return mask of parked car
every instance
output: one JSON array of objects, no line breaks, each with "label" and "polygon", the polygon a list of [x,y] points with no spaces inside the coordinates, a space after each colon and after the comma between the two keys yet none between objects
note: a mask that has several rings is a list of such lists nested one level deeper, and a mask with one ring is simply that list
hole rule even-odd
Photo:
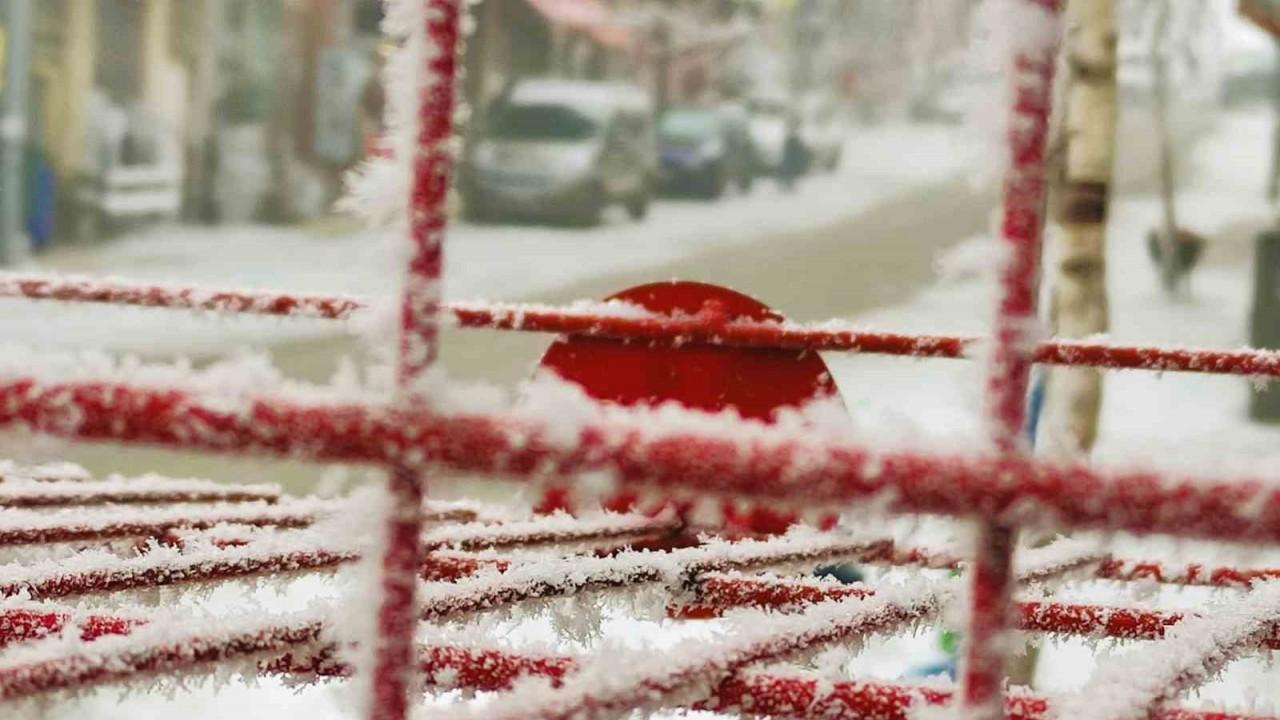
[{"label": "parked car", "polygon": [[621,203],[632,217],[639,220],[647,214],[657,170],[657,154],[650,99],[642,90],[622,84],[540,79],[519,82],[491,107],[485,127],[463,171],[463,195],[469,215],[479,219],[502,217],[545,217],[589,225],[598,223],[606,206]]},{"label": "parked car", "polygon": [[745,116],[729,106],[685,106],[671,108],[663,114],[658,126],[662,185],[667,191],[692,192],[710,198],[720,197],[731,184],[745,192],[751,188],[754,178],[754,158]]}]

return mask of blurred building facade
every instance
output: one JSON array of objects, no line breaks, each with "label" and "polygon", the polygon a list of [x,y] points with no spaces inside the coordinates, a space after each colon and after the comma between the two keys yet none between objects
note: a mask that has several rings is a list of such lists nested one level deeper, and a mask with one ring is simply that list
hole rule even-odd
[{"label": "blurred building facade", "polygon": [[[160,217],[206,222],[298,221],[326,213],[340,192],[342,175],[364,157],[378,131],[384,99],[377,78],[382,52],[382,0],[40,0],[34,4],[28,140],[31,176],[45,177],[28,212],[41,214],[39,245],[110,235],[113,229]],[[802,14],[813,24],[840,15],[834,4],[819,2],[827,15],[815,15],[810,1],[773,6],[759,0],[487,0],[469,5],[473,20],[462,60],[466,72],[460,92],[471,113],[470,128],[483,124],[486,107],[515,81],[532,75],[630,82],[649,89],[660,105],[749,95],[759,67],[752,54],[786,52],[788,19]],[[837,41],[829,23],[826,32],[812,39],[820,56],[806,72],[830,75]]]}]

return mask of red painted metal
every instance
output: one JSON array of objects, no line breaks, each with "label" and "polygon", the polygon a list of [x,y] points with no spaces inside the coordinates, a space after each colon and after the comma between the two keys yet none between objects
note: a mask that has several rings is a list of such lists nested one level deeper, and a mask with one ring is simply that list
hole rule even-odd
[{"label": "red painted metal", "polygon": [[0,668],[0,700],[9,700],[58,689],[79,688],[168,672],[185,671],[224,662],[247,660],[269,653],[282,653],[317,640],[322,627],[318,622],[302,622],[292,625],[272,626],[214,635],[176,632],[165,638],[149,643],[133,643],[116,647],[111,651],[72,651],[57,657]]},{"label": "red painted metal", "polygon": [[327,319],[346,319],[366,305],[361,299],[341,296],[289,293],[266,290],[206,289],[158,284],[145,284],[122,280],[88,277],[27,275],[15,273],[0,273],[0,297],[21,297],[30,299],[111,304],[127,306],[194,310],[227,313],[304,317]]},{"label": "red painted metal", "polygon": [[[407,206],[410,250],[400,307],[401,326],[397,371],[401,403],[411,404],[421,400],[418,386],[438,356],[438,330],[444,238],[447,223],[446,202],[450,184],[452,152],[448,145],[454,136],[453,113],[462,0],[423,0],[424,85],[416,89],[416,133],[413,157],[403,159],[412,166],[412,182]],[[418,468],[393,463],[388,472],[389,510],[385,525],[375,650],[368,718],[372,720],[405,720],[409,714],[409,702],[416,688],[412,646],[415,623],[415,590],[424,552],[420,542],[425,479]]]},{"label": "red painted metal", "polygon": [[[754,672],[729,674],[699,707],[723,711],[743,711],[800,718],[907,718],[909,708],[921,703],[943,705],[952,698],[950,689],[877,683],[834,683],[797,676],[776,676]],[[420,668],[431,684],[462,689],[494,691],[509,689],[518,677],[545,677],[556,687],[580,665],[574,658],[447,646],[420,646],[415,650]],[[39,669],[0,670],[0,693],[15,697],[57,688],[80,687],[154,671],[153,662],[165,660],[173,670],[198,665],[199,658],[181,659],[156,646],[144,646],[99,659],[98,665],[110,665],[116,673],[110,677],[77,673],[72,658],[42,664]],[[1132,623],[1115,619],[1127,609],[1028,603],[1019,617],[1060,618],[1056,623],[1039,622],[1032,630],[1093,634],[1098,632],[1115,637],[1150,639],[1162,637],[1172,613],[1150,613],[1154,621],[1139,613]],[[261,672],[346,677],[351,669],[336,659],[330,646],[306,649],[319,632],[306,623],[260,631],[265,635],[283,639],[275,647],[289,652],[261,664]],[[107,616],[70,617],[63,613],[19,610],[0,615],[0,626],[8,619],[15,630],[0,642],[27,639],[60,631],[68,621],[78,622],[85,640],[128,633],[142,622]],[[1049,704],[1042,698],[1018,695],[1005,699],[1005,718],[1048,718]],[[1157,711],[1151,716],[1168,720],[1223,720],[1249,717],[1235,714],[1170,708]],[[217,653],[216,643],[205,642],[205,653]],[[1280,640],[1273,631],[1267,642],[1268,647]],[[237,638],[226,642],[232,646],[241,641]]]},{"label": "red painted metal", "polygon": [[[1011,78],[1013,101],[1006,131],[1010,159],[1005,174],[1000,238],[1005,254],[999,273],[1000,286],[987,387],[987,400],[993,443],[999,452],[1012,456],[1023,454],[1026,397],[1034,351],[1038,268],[1046,190],[1045,163],[1060,20],[1057,4],[1040,0],[1026,0],[1014,12],[1026,13],[1034,3],[1043,11],[1050,30],[1040,42],[1025,38],[1016,39]],[[1015,579],[1012,567],[1016,533],[1011,525],[983,522],[977,528],[970,571],[971,591],[960,674],[962,706],[967,720],[996,720],[1003,715],[1003,684],[1008,645],[1004,640]],[[1030,29],[1027,36],[1036,37],[1039,31]]]},{"label": "red painted metal", "polygon": [[[654,406],[667,402],[706,412],[734,411],[742,417],[770,423],[779,409],[800,407],[817,400],[839,396],[825,361],[815,352],[769,348],[746,348],[707,344],[638,344],[613,338],[567,335],[554,342],[541,359],[540,366],[581,387],[589,396],[603,402],[627,406]],[[662,317],[696,317],[713,327],[736,321],[782,323],[783,317],[756,299],[722,287],[699,282],[675,281],[636,286],[610,296],[605,302],[625,303]],[[798,515],[759,506],[739,510],[733,503],[725,503],[721,513],[726,530],[757,533],[781,533],[798,520]],[[570,489],[564,485],[550,487],[539,506],[542,511],[576,508]],[[601,501],[603,508],[633,510],[637,498],[626,489]],[[653,502],[654,508],[682,507],[670,497]]]},{"label": "red painted metal", "polygon": [[356,559],[355,553],[316,549],[257,554],[238,552],[233,549],[221,554],[205,554],[189,559],[180,558],[140,568],[118,563],[105,563],[100,567],[56,571],[45,574],[32,573],[17,579],[11,578],[0,584],[0,598],[27,594],[33,599],[46,600],[193,583],[252,577],[262,577],[302,571],[313,571],[331,568]]},{"label": "red painted metal", "polygon": [[[417,578],[458,581],[486,568],[498,569],[497,580],[433,594],[420,615],[438,619],[528,599],[670,578],[668,573],[637,565],[530,580],[511,560],[440,553],[422,561],[422,472],[436,465],[525,476],[610,468],[627,488],[670,488],[832,504],[874,497],[890,510],[980,518],[960,701],[972,718],[1049,717],[1048,701],[1024,695],[1001,699],[1003,644],[1012,586],[1013,526],[1038,524],[1280,543],[1280,490],[1256,481],[1181,481],[1152,473],[1106,473],[1083,466],[1037,463],[1023,456],[1019,442],[1028,372],[1032,362],[1280,376],[1280,354],[1120,347],[1086,343],[1033,343],[1035,275],[1044,197],[1043,166],[1053,60],[1050,47],[1023,49],[1015,62],[1016,81],[1002,231],[1010,255],[1003,269],[988,388],[996,453],[953,457],[919,453],[883,453],[740,424],[695,431],[654,428],[645,412],[608,412],[580,427],[574,441],[527,417],[496,415],[442,416],[417,403],[419,382],[437,355],[440,268],[459,22],[459,0],[426,0],[425,32],[434,50],[420,97],[409,216],[412,251],[401,308],[400,395],[390,407],[314,406],[267,399],[250,400],[234,413],[183,392],[93,383],[46,385],[24,378],[0,384],[0,424],[19,424],[53,434],[239,453],[258,452],[387,464],[394,507],[387,522],[369,718],[406,718],[414,669],[431,679],[481,689],[507,689],[521,674],[546,676],[565,690],[555,704],[509,708],[493,716],[590,717],[669,701],[690,686],[717,685],[706,707],[802,717],[901,717],[914,704],[945,704],[951,691],[742,673],[744,666],[918,618],[933,608],[891,605],[863,617],[734,647],[711,662],[680,662],[654,675],[601,688],[567,689],[576,660],[475,649],[413,647]],[[736,405],[747,417],[766,420],[776,407],[835,392],[828,375],[800,370],[822,366],[813,349],[839,349],[960,358],[970,340],[791,326],[747,297],[691,284],[659,284],[619,296],[652,312],[635,318],[623,313],[457,306],[450,308],[461,325],[568,333],[549,353],[549,363],[585,384],[593,396],[629,406],[673,398],[701,410]],[[266,672],[350,673],[322,643],[318,620],[207,634],[165,634],[151,642],[113,645],[105,636],[131,633],[134,622],[90,615],[79,623],[82,640],[100,640],[115,651],[83,652],[0,669],[0,699],[275,653],[289,654],[261,667]],[[224,294],[116,283],[43,283],[0,277],[0,295],[341,319],[360,308],[359,300],[248,291]],[[168,565],[130,579],[110,574],[45,577],[44,594],[61,595],[330,566],[353,559],[351,552],[303,552],[207,566],[186,576]],[[1189,614],[1051,603],[1020,603],[1016,623],[1027,630],[1156,639]],[[679,611],[689,616],[739,605],[790,607],[871,591],[698,574],[756,563],[740,562],[686,567],[698,604]],[[1276,571],[1169,567],[1104,561],[1096,576],[1243,587]],[[59,611],[0,615],[0,645],[59,631],[73,620]],[[166,536],[175,522],[139,526],[122,520],[108,529],[61,525],[14,542],[96,539],[154,532]],[[1260,623],[1225,639],[1212,664],[1244,648],[1280,646],[1277,624]],[[1168,667],[1145,702],[1160,703],[1201,675],[1182,667]],[[1229,714],[1154,709],[1151,717],[1224,720]],[[864,558],[896,561],[910,555],[883,544],[862,550]],[[1057,18],[1059,0],[1020,0]],[[645,339],[643,351],[625,341]]]},{"label": "red painted metal", "polygon": [[[718,686],[714,699],[700,706],[709,710],[725,712],[750,712],[763,716],[779,716],[828,720],[909,720],[916,716],[913,711],[923,706],[941,706],[951,703],[954,693],[948,688],[906,686],[890,683],[834,682],[809,678],[755,674],[735,676]],[[1004,698],[1002,711],[996,715],[1003,720],[1047,720],[1054,716],[1048,699],[1027,695],[1011,695]],[[1259,717],[1226,712],[1160,707],[1146,716],[1151,720],[1264,720]]]},{"label": "red painted metal", "polygon": [[[151,561],[145,556],[129,562],[105,560],[96,565],[79,564],[74,570],[52,562],[40,570],[33,568],[25,573],[10,573],[0,585],[0,597],[23,595],[43,600],[191,583],[329,569],[359,558],[353,550],[308,547],[305,543],[295,543],[295,548],[281,549],[279,541],[260,551],[250,543]],[[424,550],[432,553],[419,565],[418,576],[426,580],[457,580],[485,568],[507,569],[511,563],[506,559],[472,556],[457,551],[518,546],[528,548],[542,545],[607,541],[625,538],[641,539],[667,535],[680,527],[673,519],[663,518],[634,523],[630,528],[598,528],[588,527],[539,533],[510,533],[501,524],[486,528],[487,532],[470,534],[453,541],[447,533],[423,543]]]},{"label": "red painted metal", "polygon": [[[581,386],[589,396],[602,401],[629,406],[652,405],[673,401],[687,408],[711,412],[733,408],[743,417],[768,422],[781,407],[799,407],[814,400],[838,395],[826,365],[816,353],[768,348],[740,348],[702,344],[658,346],[634,344],[613,339],[572,335],[558,339],[543,356],[540,365]],[[756,322],[782,322],[782,317],[759,301],[728,289],[703,283],[680,281],[642,285],[614,294],[607,301],[624,302],[664,316],[700,315],[713,325],[744,319]]]},{"label": "red painted metal", "polygon": [[184,487],[182,481],[175,481],[173,488],[151,487],[134,489],[119,483],[98,483],[83,481],[42,481],[25,483],[18,487],[13,483],[0,483],[0,508],[44,508],[78,506],[144,504],[148,505],[189,503],[274,502],[280,498],[281,493],[278,488],[268,487],[257,488],[244,486],[201,487]]},{"label": "red painted metal", "polygon": [[821,628],[790,629],[724,648],[722,652],[708,659],[673,656],[668,665],[650,675],[635,677],[622,676],[612,682],[592,687],[581,684],[572,687],[567,683],[555,693],[527,704],[486,707],[486,717],[496,720],[536,719],[541,720],[583,720],[608,717],[631,708],[649,708],[678,704],[671,700],[690,690],[723,682],[752,664],[783,659],[799,651],[888,630],[927,616],[936,609],[928,595],[898,604],[892,603],[874,608],[856,610],[851,608],[848,615],[824,624]]},{"label": "red painted metal", "polygon": [[[698,578],[693,602],[669,607],[668,613],[672,618],[703,619],[716,617],[733,608],[751,607],[785,611],[802,611],[806,605],[849,597],[864,598],[875,595],[874,588],[863,586],[712,574]],[[1014,604],[1013,623],[1009,625],[1023,631],[1132,640],[1158,640],[1164,638],[1167,629],[1198,614],[1193,612],[1153,610],[1043,601],[1021,601]],[[1280,649],[1280,623],[1275,623],[1259,639],[1258,649]]]},{"label": "red painted metal", "polygon": [[206,529],[225,524],[235,524],[259,527],[298,528],[310,526],[316,519],[312,511],[290,510],[256,504],[247,504],[242,507],[232,506],[198,512],[182,509],[151,513],[132,518],[125,516],[118,519],[106,516],[90,521],[80,521],[43,513],[25,513],[21,516],[14,514],[7,516],[8,523],[0,526],[0,546],[8,546],[105,540],[121,538],[147,538],[160,537],[175,529]]},{"label": "red painted metal", "polygon": [[1095,576],[1104,579],[1130,581],[1140,581],[1145,580],[1165,584],[1222,587],[1249,589],[1255,582],[1280,579],[1280,568],[1239,568],[1228,566],[1210,566],[1194,563],[1178,566],[1174,566],[1159,562],[1129,559],[1121,559],[1112,557],[1100,563]]},{"label": "red painted metal", "polygon": [[29,609],[0,609],[0,649],[14,643],[30,641],[61,633],[70,624],[78,628],[80,640],[90,641],[109,635],[123,635],[144,621],[101,615],[88,615],[79,617],[63,612]]},{"label": "red painted metal", "polygon": [[[442,308],[460,327],[562,334],[659,344],[694,344],[784,350],[837,351],[930,358],[963,359],[982,339],[970,336],[913,334],[843,328],[836,323],[806,324],[719,318],[703,313],[678,317],[611,312],[602,309],[494,303],[443,303]],[[83,277],[69,278],[0,273],[0,296],[281,316],[346,319],[366,306],[365,300],[342,296],[320,296],[261,290],[246,291],[153,285]],[[1280,377],[1280,352],[1260,349],[1217,349],[1116,345],[1085,340],[1052,339],[1037,343],[1033,356],[1035,363],[1068,366],[1267,377]]]},{"label": "red painted metal", "polygon": [[56,436],[121,441],[209,451],[275,455],[343,462],[400,463],[416,467],[440,466],[519,477],[608,469],[623,483],[813,503],[840,503],[876,497],[894,512],[936,514],[1069,529],[1110,529],[1208,539],[1280,542],[1280,490],[1267,482],[1249,479],[1178,478],[1156,471],[1107,471],[1085,465],[982,455],[945,455],[905,451],[877,453],[857,444],[824,441],[759,426],[726,425],[724,431],[653,428],[645,411],[614,411],[607,420],[583,423],[575,443],[522,415],[440,415],[414,408],[299,404],[276,399],[246,399],[239,412],[206,405],[196,396],[177,390],[159,390],[102,383],[39,384],[31,379],[0,383],[0,425],[18,425]]},{"label": "red painted metal", "polygon": [[634,586],[669,581],[674,566],[691,587],[696,587],[705,573],[764,568],[801,562],[815,563],[837,559],[857,559],[862,555],[880,553],[887,541],[833,540],[801,550],[758,546],[727,559],[707,560],[699,556],[674,558],[665,568],[650,564],[614,565],[585,567],[568,562],[572,569],[558,575],[546,573],[522,573],[518,577],[497,579],[461,592],[448,593],[423,603],[420,608],[422,618],[428,620],[451,618],[501,607],[527,600],[571,595],[587,591]]}]

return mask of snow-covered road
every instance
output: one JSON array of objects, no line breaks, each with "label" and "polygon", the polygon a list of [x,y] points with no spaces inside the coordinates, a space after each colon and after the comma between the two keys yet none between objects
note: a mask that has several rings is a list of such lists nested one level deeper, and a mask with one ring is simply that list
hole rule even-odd
[{"label": "snow-covered road", "polygon": [[[964,128],[948,126],[888,125],[857,130],[849,139],[842,168],[835,174],[810,177],[793,193],[782,192],[773,182],[761,181],[750,195],[733,195],[714,203],[668,198],[655,203],[647,220],[633,223],[620,212],[608,215],[601,228],[579,229],[539,226],[454,224],[447,245],[446,294],[455,299],[531,299],[587,278],[623,271],[644,272],[712,249],[762,244],[777,235],[847,220],[898,194],[954,177],[974,165],[972,138]],[[95,248],[56,253],[34,262],[31,269],[83,273],[171,283],[384,295],[395,285],[388,232],[353,230],[349,224],[327,230],[265,227],[158,228]],[[0,331],[9,341],[47,347],[97,348],[154,355],[183,353],[201,356],[241,344],[331,334],[333,324],[241,318],[194,317],[149,311],[78,307],[73,311],[54,305],[3,300],[0,304]]]}]

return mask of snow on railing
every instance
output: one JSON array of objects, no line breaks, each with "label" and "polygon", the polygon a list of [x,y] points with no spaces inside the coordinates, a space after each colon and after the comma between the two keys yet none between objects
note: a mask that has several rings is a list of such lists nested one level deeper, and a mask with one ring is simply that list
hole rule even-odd
[{"label": "snow on railing", "polygon": [[[834,351],[946,359],[967,359],[985,340],[970,336],[909,334],[860,328],[836,320],[813,324],[733,319],[705,313],[672,317],[621,303],[585,302],[567,306],[478,302],[449,302],[440,307],[445,316],[459,327],[573,335],[673,345],[704,344],[746,348]],[[367,305],[365,300],[342,296],[315,296],[263,290],[243,291],[129,283],[125,281],[55,276],[34,276],[0,273],[0,296],[237,313],[346,319]],[[1248,348],[1222,349],[1120,345],[1087,339],[1049,339],[1034,344],[1033,362],[1051,365],[1268,377],[1280,377],[1280,351]]]},{"label": "snow on railing", "polygon": [[[669,607],[669,614],[675,618],[702,619],[720,616],[729,610],[746,607],[786,611],[799,611],[814,603],[847,598],[866,598],[875,595],[875,589],[867,586],[841,584],[836,582],[759,577],[717,573],[701,577],[695,589],[693,603]],[[1011,626],[1021,631],[1124,640],[1162,640],[1173,626],[1201,615],[1187,611],[1149,610],[1088,604],[1021,600],[1014,603],[1014,621]],[[1250,649],[1280,649],[1280,617],[1257,636],[1257,643]]]},{"label": "snow on railing", "polygon": [[92,641],[69,647],[63,643],[34,643],[9,648],[0,659],[0,700],[7,700],[53,690],[82,687],[175,671],[185,671],[231,661],[252,661],[264,656],[277,655],[319,639],[323,624],[322,616],[302,614],[293,617],[264,619],[259,613],[244,617],[226,617],[183,620],[178,626],[168,622],[147,622],[128,629],[127,634],[104,633]]},{"label": "snow on railing", "polygon": [[846,536],[840,533],[796,532],[766,541],[746,540],[732,543],[717,541],[695,547],[678,549],[667,552],[623,552],[599,558],[577,556],[513,565],[500,572],[481,572],[453,583],[425,585],[422,589],[421,615],[426,619],[437,619],[496,608],[523,601],[653,583],[664,583],[673,591],[696,586],[703,573],[770,567],[839,559],[858,560],[863,554],[880,552],[886,541]]},{"label": "snow on railing", "polygon": [[1138,717],[1211,677],[1240,655],[1273,639],[1280,619],[1280,582],[1256,586],[1250,593],[1229,602],[1219,603],[1206,615],[1187,619],[1165,633],[1165,639],[1144,646],[1131,653],[1103,658],[1085,687],[1059,702],[1061,717],[1088,717],[1100,720],[1124,720]]},{"label": "snow on railing", "polygon": [[233,485],[198,479],[174,479],[155,476],[141,478],[113,479],[98,481],[48,481],[11,479],[0,482],[0,508],[25,508],[114,504],[160,504],[261,501],[273,502],[281,498],[280,486],[272,484],[241,484]]},{"label": "snow on railing", "polygon": [[661,535],[677,532],[683,525],[672,513],[653,518],[645,515],[605,513],[594,517],[577,518],[564,514],[559,514],[527,520],[499,523],[478,523],[430,529],[423,536],[424,549],[429,551],[441,549],[468,550],[517,546],[528,547],[547,544],[556,544]]},{"label": "snow on railing", "polygon": [[[745,673],[721,683],[712,700],[699,705],[700,709],[729,713],[749,712],[761,716],[780,716],[818,720],[913,720],[922,716],[917,711],[922,708],[951,705],[955,691],[947,686],[913,686],[882,682],[837,681],[800,674],[781,676],[762,673]],[[1006,720],[1048,720],[1073,716],[1059,713],[1057,705],[1046,698],[1014,692],[1004,698],[1002,718]],[[1272,720],[1260,716],[1187,708],[1157,708],[1140,716],[1146,720]]]},{"label": "snow on railing", "polygon": [[37,606],[25,607],[0,605],[0,649],[14,643],[32,641],[59,634],[70,625],[78,630],[77,637],[87,642],[109,635],[127,635],[133,628],[147,622],[140,618],[125,618],[118,615],[89,615],[50,610]]},{"label": "snow on railing", "polygon": [[[158,545],[148,547],[144,553],[129,557],[103,552],[86,551],[71,557],[37,563],[0,565],[0,596],[27,595],[34,599],[50,599],[174,585],[328,569],[359,559],[359,551],[346,539],[334,539],[332,531],[324,529],[277,534],[256,534],[239,545],[191,548]],[[433,527],[423,535],[423,547],[428,550],[455,548],[474,549],[545,545],[645,537],[667,533],[679,526],[672,519],[619,515],[608,515],[574,526],[555,516],[524,522]],[[435,551],[422,560],[420,574],[424,579],[455,580],[487,568],[505,570],[511,563],[497,558],[470,557]]]},{"label": "snow on railing", "polygon": [[[475,689],[503,689],[520,676],[532,675],[561,680],[579,664],[573,659],[510,653],[492,649],[439,646],[418,649],[420,668],[432,683]],[[1192,614],[1025,601],[1018,605],[1019,626],[1026,630],[1130,639],[1155,639]],[[198,655],[185,662],[164,649],[144,642],[108,662],[116,672],[108,675],[82,675],[73,670],[79,657],[47,657],[37,672],[25,666],[13,670],[16,680],[0,665],[0,695],[6,687],[16,696],[47,690],[130,678],[153,671],[152,662],[164,662],[169,669],[192,669]],[[717,545],[685,554],[683,558],[653,557],[647,568],[658,568],[662,580],[689,578],[689,571],[710,567],[744,567],[795,561],[798,550],[811,563],[826,557],[816,550],[844,551],[827,542],[814,545],[815,536],[802,533],[791,539]],[[867,589],[808,581],[750,578],[713,571],[693,579],[696,596],[705,601],[725,586],[744,579],[753,591],[769,583],[776,587],[765,601],[747,604],[770,607],[799,606],[845,596],[867,597]],[[321,634],[287,624],[258,630],[269,637],[293,639],[272,648],[288,654],[263,664],[262,671],[346,676],[351,671],[322,647],[311,647]],[[59,632],[68,622],[67,614],[51,611],[42,613],[24,608],[12,612],[18,640]],[[773,690],[759,695],[750,709],[772,708],[781,698],[803,696],[809,685],[790,677],[771,677],[766,685]],[[143,621],[91,615],[75,624],[91,637],[127,633]],[[1031,550],[1018,565],[1023,568],[1022,581],[1043,580],[1043,557],[1068,554],[1061,548],[1052,553]],[[725,681],[706,704],[724,709],[732,706],[735,682],[758,682],[758,673]],[[827,717],[831,708],[817,701],[797,706],[796,717]],[[206,637],[202,646],[206,652],[238,654],[244,640],[237,636],[226,649]],[[1279,641],[1274,623],[1256,637],[1260,647],[1272,647]],[[531,578],[563,578],[565,574],[538,562]],[[466,584],[443,594],[455,599],[470,593]],[[1041,701],[1028,717],[1040,717],[1048,706]],[[785,596],[796,588],[804,588],[803,597]],[[831,592],[831,598],[811,592],[814,588]],[[609,578],[619,578],[616,567]],[[937,703],[948,696],[942,690]],[[930,692],[919,687],[910,692]],[[527,587],[530,577],[518,584]],[[1203,717],[1236,717],[1223,714]],[[1202,717],[1194,714],[1175,717]]]},{"label": "snow on railing", "polygon": [[269,504],[261,501],[235,504],[173,508],[105,508],[85,511],[65,510],[54,512],[41,512],[22,510],[0,510],[0,546],[137,538],[159,537],[174,529],[206,529],[228,524],[262,527],[301,528],[313,524],[321,507],[314,503]]},{"label": "snow on railing", "polygon": [[[985,394],[991,444],[1001,456],[1020,461],[1027,454],[1022,435],[1027,413],[1026,400],[1036,338],[1038,269],[1047,193],[1046,160],[1062,9],[1058,0],[1024,0],[1010,4],[1007,21],[1015,34],[1007,76],[1012,96],[1005,132],[1008,156],[1004,173],[999,239],[1003,250]],[[1009,645],[1005,640],[1012,590],[1017,582],[1012,568],[1017,526],[998,518],[983,518],[977,527],[970,573],[970,594],[962,661],[960,665],[961,704],[967,720],[997,720],[1003,714],[1003,684]]]},{"label": "snow on railing", "polygon": [[767,623],[745,621],[719,641],[686,642],[666,653],[617,649],[608,651],[611,662],[589,664],[564,679],[559,687],[522,685],[481,705],[440,711],[439,718],[460,718],[565,720],[615,717],[619,712],[677,706],[701,699],[716,685],[748,665],[781,658],[828,643],[861,637],[925,619],[938,611],[948,595],[939,585],[921,584],[888,590],[873,598],[828,602],[815,605],[802,615],[771,615]]},{"label": "snow on railing", "polygon": [[[124,384],[11,377],[0,383],[0,423],[65,437],[155,444],[175,448],[381,464],[391,469],[392,506],[381,545],[358,550],[380,564],[379,593],[364,598],[377,628],[358,640],[372,661],[355,667],[336,644],[324,614],[142,621],[27,605],[33,599],[332,567],[357,559],[358,549],[294,531],[240,530],[223,537],[190,535],[228,522],[247,527],[308,528],[316,518],[289,503],[55,513],[0,509],[0,544],[139,537],[158,539],[128,559],[90,550],[57,561],[0,569],[3,592],[28,596],[0,613],[0,698],[259,659],[254,671],[343,675],[369,681],[367,717],[400,720],[408,713],[415,669],[437,684],[511,692],[454,714],[489,717],[585,718],[697,702],[710,709],[803,717],[905,717],[914,707],[949,703],[952,690],[753,672],[747,666],[919,620],[942,609],[954,582],[871,588],[727,573],[834,558],[970,569],[973,586],[959,704],[980,718],[1097,717],[1225,718],[1242,716],[1159,707],[1245,650],[1276,645],[1278,614],[1273,570],[1179,568],[1110,559],[1088,544],[1059,543],[1014,563],[1012,528],[1032,525],[1280,543],[1280,488],[1259,480],[1178,478],[1162,472],[1122,472],[1031,460],[1018,452],[1027,372],[1033,363],[1280,377],[1280,353],[1111,346],[1090,341],[1034,343],[1034,272],[1043,208],[1044,154],[1059,0],[1018,0],[1010,6],[1036,19],[1018,26],[1002,236],[1007,246],[988,382],[995,451],[950,456],[912,451],[880,452],[832,436],[674,411],[593,409],[567,417],[518,411],[445,412],[421,383],[438,353],[438,310],[466,326],[682,343],[966,357],[975,339],[871,332],[836,324],[813,326],[731,320],[709,313],[667,318],[617,304],[558,308],[441,303],[439,291],[460,6],[456,0],[405,0],[390,7],[389,25],[403,31],[392,66],[411,86],[391,95],[393,135],[407,187],[371,188],[393,212],[403,209],[412,245],[400,307],[399,392],[389,405],[321,404]],[[968,561],[877,540],[797,533],[771,540],[705,544],[662,552],[606,551],[566,557],[468,554],[472,550],[642,537],[670,531],[670,520],[563,520],[424,529],[423,472],[440,467],[532,477],[605,469],[623,488],[663,488],[839,508],[858,500],[880,509],[982,520],[976,555]],[[415,623],[547,597],[575,594],[653,582],[718,612],[732,606],[729,636],[661,654],[604,649],[610,662],[441,645],[414,647]],[[255,291],[209,291],[108,281],[40,279],[0,276],[0,295],[268,315],[345,319],[363,307],[361,299]],[[1000,698],[1005,632],[1010,628],[1155,641],[1103,669],[1083,696],[1051,701],[1021,694]],[[1019,582],[1042,582],[1096,563],[1095,577],[1230,586],[1252,591],[1209,615],[1024,600],[1009,618],[1011,588]],[[125,503],[131,496],[76,475],[79,490],[3,465],[0,486],[31,506],[60,495]],[[763,615],[758,606],[793,611]],[[550,683],[516,683],[533,675]]]},{"label": "snow on railing", "polygon": [[1097,567],[1096,577],[1103,579],[1129,581],[1151,581],[1163,584],[1221,587],[1249,589],[1257,582],[1271,580],[1280,580],[1280,568],[1241,568],[1230,566],[1211,566],[1195,563],[1178,566],[1155,561],[1109,557]]},{"label": "snow on railing", "polygon": [[365,305],[356,298],[287,293],[263,290],[217,290],[154,284],[145,284],[107,278],[66,275],[28,275],[13,273],[0,273],[0,296],[45,300],[98,303],[128,306],[196,310],[223,313],[249,314],[336,319],[346,319]]},{"label": "snow on railing", "polygon": [[314,405],[275,399],[247,399],[235,410],[207,404],[186,392],[94,383],[41,384],[29,379],[0,383],[0,425],[17,425],[59,436],[121,441],[209,451],[269,454],[329,461],[387,463],[423,468],[438,466],[516,477],[562,475],[591,470],[610,470],[617,482],[830,505],[868,499],[893,512],[928,513],[1070,529],[1107,529],[1211,539],[1280,542],[1280,486],[1257,479],[1180,478],[1160,471],[1098,469],[1089,465],[980,454],[954,455],[908,451],[875,452],[864,446],[729,418],[676,410],[602,409],[598,417],[566,426],[564,417],[536,419],[529,413],[448,414],[365,405]]}]

